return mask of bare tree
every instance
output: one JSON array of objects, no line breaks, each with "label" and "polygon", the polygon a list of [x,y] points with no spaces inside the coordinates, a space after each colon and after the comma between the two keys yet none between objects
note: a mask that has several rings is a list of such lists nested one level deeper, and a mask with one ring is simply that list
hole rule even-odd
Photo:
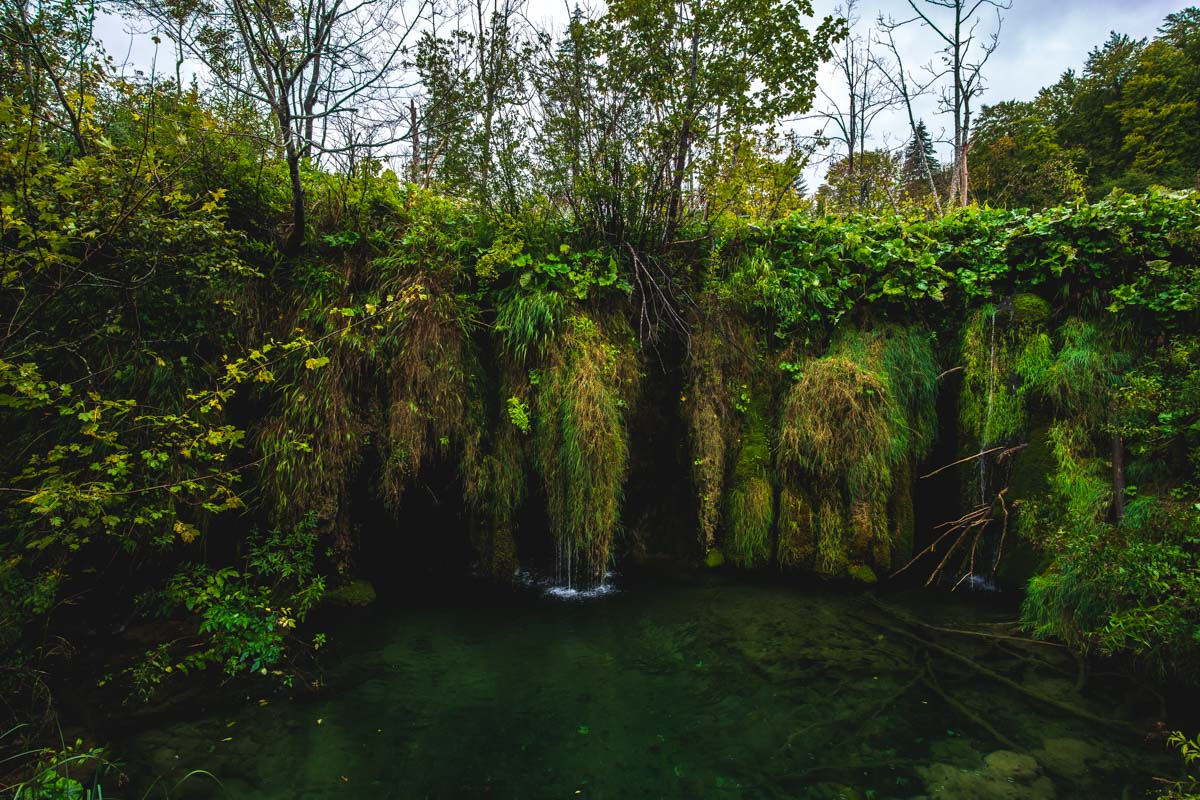
[{"label": "bare tree", "polygon": [[[402,86],[402,50],[433,0],[416,0],[416,9],[405,9],[399,0],[125,0],[136,11],[160,23],[165,34],[176,39],[177,45],[206,66],[212,80],[260,104],[271,113],[290,175],[292,223],[283,251],[291,256],[298,252],[305,237],[306,215],[301,166],[303,159],[349,147],[361,150],[363,143],[330,142],[327,136],[331,119],[353,116],[371,128],[368,109],[388,102]],[[390,142],[386,138],[370,143],[379,147]]]},{"label": "bare tree", "polygon": [[[922,137],[922,130],[918,123],[913,106],[914,100],[928,92],[932,80],[922,83],[915,79],[908,73],[894,36],[894,28],[881,17],[877,26],[882,38],[878,40],[892,55],[891,61],[877,61],[881,73],[888,82],[906,111],[911,137],[910,141],[919,141]],[[930,160],[923,157],[920,161],[936,211],[940,215],[942,211],[941,199]]]},{"label": "bare tree", "polygon": [[[899,96],[877,54],[872,54],[873,38],[855,34],[845,38],[835,50],[831,62],[837,74],[844,97],[834,97],[822,87],[819,91],[826,108],[814,116],[823,122],[822,137],[827,141],[839,143],[845,148],[845,158],[840,167],[851,181],[858,172],[858,167],[867,152],[871,125],[879,114],[895,106],[899,101]],[[859,22],[855,11],[859,0],[848,0],[847,6],[835,8],[835,15],[844,18],[851,29]],[[864,199],[868,191],[867,180],[863,180],[861,194]]]},{"label": "bare tree", "polygon": [[[953,117],[953,176],[949,200],[965,206],[969,201],[969,171],[968,156],[972,116],[972,101],[984,91],[983,68],[996,49],[1003,18],[1002,12],[1011,8],[1011,0],[907,0],[915,16],[901,21],[890,20],[880,26],[888,34],[901,26],[917,23],[931,30],[943,43],[940,52],[943,65],[941,69],[930,68],[933,78],[947,81],[941,93],[941,109]],[[988,13],[995,12],[995,29],[985,35],[981,34],[979,29]]]}]

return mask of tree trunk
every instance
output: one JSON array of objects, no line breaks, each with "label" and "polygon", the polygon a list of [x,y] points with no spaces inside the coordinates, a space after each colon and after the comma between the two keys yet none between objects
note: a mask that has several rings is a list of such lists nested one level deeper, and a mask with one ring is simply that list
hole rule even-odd
[{"label": "tree trunk", "polygon": [[301,157],[293,137],[290,133],[285,131],[286,143],[286,158],[288,166],[292,198],[292,228],[286,240],[283,250],[286,256],[293,257],[300,252],[305,236],[306,218],[304,194],[300,170],[300,163]]}]

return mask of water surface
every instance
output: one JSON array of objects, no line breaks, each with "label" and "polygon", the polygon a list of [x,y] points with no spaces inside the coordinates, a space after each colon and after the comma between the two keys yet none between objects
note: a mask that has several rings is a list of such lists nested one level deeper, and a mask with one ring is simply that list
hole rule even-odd
[{"label": "water surface", "polygon": [[[940,596],[880,596],[912,621],[881,610],[872,594],[764,582],[746,576],[709,576],[617,582],[618,590],[587,599],[547,595],[533,586],[512,594],[451,594],[377,608],[331,631],[324,693],[307,699],[266,696],[223,714],[177,721],[143,733],[118,748],[133,776],[163,776],[150,795],[159,796],[189,769],[207,769],[221,784],[194,777],[172,791],[171,797],[276,800],[343,798],[935,798],[963,800],[1144,797],[1155,774],[1168,774],[1176,764],[1160,745],[1134,729],[1087,720],[1020,690],[1066,704],[1092,715],[1147,726],[1161,710],[1131,682],[1099,675],[1077,692],[1077,663],[1062,649],[935,630],[931,626],[1013,636],[1010,612]],[[130,787],[140,798],[148,782]]]}]

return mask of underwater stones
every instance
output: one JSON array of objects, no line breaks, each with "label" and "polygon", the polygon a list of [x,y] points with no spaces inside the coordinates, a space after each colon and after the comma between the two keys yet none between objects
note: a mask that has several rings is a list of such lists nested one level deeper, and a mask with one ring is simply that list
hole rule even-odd
[{"label": "underwater stones", "polygon": [[1078,781],[1086,776],[1090,771],[1089,762],[1102,761],[1103,755],[1101,749],[1090,743],[1078,739],[1061,737],[1044,739],[1042,748],[1036,752],[1037,759],[1048,771],[1074,781]]},{"label": "underwater stones", "polygon": [[1031,756],[1000,749],[989,754],[984,759],[987,771],[1013,781],[1028,782],[1037,777],[1040,769],[1037,760]]},{"label": "underwater stones", "polygon": [[328,604],[340,607],[365,607],[373,603],[376,599],[376,592],[373,586],[369,581],[362,579],[355,579],[346,584],[324,591],[323,600]]},{"label": "underwater stones", "polygon": [[1001,750],[986,755],[981,769],[969,769],[942,763],[918,768],[918,772],[925,782],[930,800],[1054,800],[1056,794],[1051,780],[1040,773],[1040,765],[1032,756]]}]

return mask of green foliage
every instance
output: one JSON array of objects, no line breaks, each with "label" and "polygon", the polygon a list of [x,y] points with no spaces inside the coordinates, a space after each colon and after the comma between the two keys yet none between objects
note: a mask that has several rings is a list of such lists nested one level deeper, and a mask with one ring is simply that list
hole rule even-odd
[{"label": "green foliage", "polygon": [[523,433],[529,433],[530,427],[529,408],[527,404],[517,397],[513,396],[506,401],[506,406],[509,418],[513,425]]},{"label": "green foliage", "polygon": [[246,673],[276,674],[289,686],[295,675],[280,666],[289,652],[289,639],[295,639],[294,631],[321,598],[325,585],[324,577],[316,573],[315,562],[317,539],[315,515],[310,514],[295,528],[285,531],[279,529],[247,538],[242,569],[231,567],[212,568],[205,565],[188,565],[171,578],[164,589],[150,600],[164,617],[181,610],[196,616],[197,641],[160,645],[149,652],[144,660],[131,670],[135,692],[148,699],[165,679],[174,674],[186,675],[214,664],[231,676]]},{"label": "green foliage", "polygon": [[[1054,558],[1047,571],[1031,580],[1024,607],[1025,621],[1036,634],[1058,636],[1077,647],[1109,653],[1134,653],[1163,670],[1179,669],[1200,654],[1200,583],[1196,579],[1200,556],[1200,506],[1197,480],[1200,410],[1194,337],[1176,337],[1146,351],[1139,360],[1115,353],[1100,331],[1078,320],[1069,320],[1062,328],[1062,347],[1043,379],[1044,390],[1066,418],[1050,429],[1057,467],[1050,480],[1051,494],[1032,502],[1022,529]],[[1127,474],[1134,480],[1124,490],[1129,502],[1122,517],[1114,517],[1109,442],[1115,437],[1129,460]]]},{"label": "green foliage", "polygon": [[1188,738],[1182,731],[1173,731],[1168,738],[1168,745],[1178,751],[1184,764],[1185,776],[1182,780],[1174,781],[1165,781],[1168,785],[1166,791],[1157,795],[1158,800],[1197,800],[1200,796],[1200,777],[1196,773],[1196,768],[1200,758],[1200,737]]},{"label": "green foliage", "polygon": [[102,800],[104,795],[100,786],[104,778],[117,771],[115,765],[108,761],[103,748],[95,747],[85,747],[81,739],[77,739],[71,744],[63,743],[59,748],[49,748],[21,755],[30,758],[29,776],[13,785],[0,787],[13,800]]},{"label": "green foliage", "polygon": [[778,336],[817,342],[829,336],[848,315],[870,308],[873,315],[895,319],[944,318],[947,306],[965,314],[982,303],[1031,292],[1047,298],[1085,291],[1090,302],[1117,313],[1129,308],[1131,320],[1173,326],[1179,314],[1195,310],[1200,302],[1200,270],[1191,256],[1200,241],[1200,210],[1195,192],[1154,192],[1141,196],[1117,193],[1095,204],[1054,208],[1034,213],[968,207],[932,220],[920,215],[821,217],[797,214],[759,231],[739,230],[717,246],[720,261],[711,287],[724,299],[774,325]]}]

